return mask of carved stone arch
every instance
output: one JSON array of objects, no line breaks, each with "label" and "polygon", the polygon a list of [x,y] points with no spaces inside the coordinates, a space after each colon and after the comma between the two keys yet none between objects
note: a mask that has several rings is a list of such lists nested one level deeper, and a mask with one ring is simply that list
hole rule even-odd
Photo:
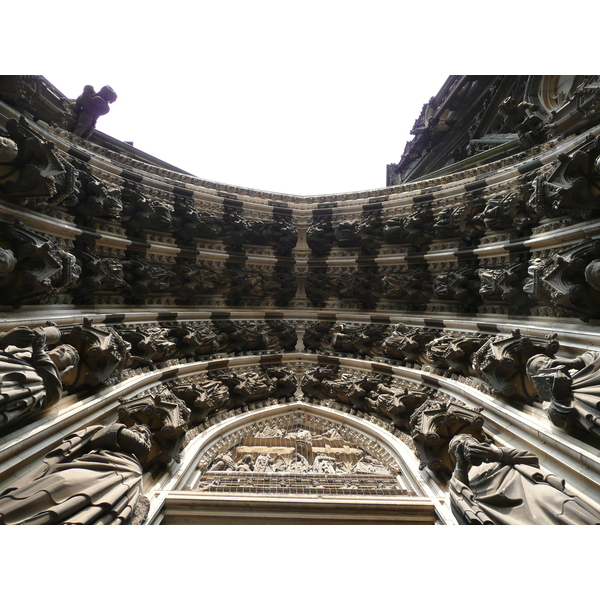
[{"label": "carved stone arch", "polygon": [[[409,436],[393,433],[367,419],[324,406],[297,401],[289,403],[278,404],[235,415],[215,423],[191,440],[181,454],[181,462],[144,492],[152,499],[148,524],[219,523],[425,523],[455,523],[447,507],[445,486],[430,472],[419,470],[419,462]],[[358,451],[374,459],[365,463],[382,467],[370,477],[381,489],[365,493],[351,488],[358,485],[360,478],[342,474],[304,473],[298,478],[323,485],[323,490],[301,492],[298,486],[292,486],[292,492],[262,494],[239,490],[212,493],[206,489],[199,489],[198,485],[207,481],[203,476],[218,460],[222,464],[212,472],[230,483],[242,478],[245,473],[232,469],[231,459],[240,455],[225,452],[233,447],[239,439],[256,444],[261,441],[256,438],[248,439],[248,433],[303,417],[317,427],[331,424],[344,440],[345,452]],[[348,483],[348,489],[335,491],[326,485],[336,478],[339,483]],[[297,451],[297,440],[285,440],[290,450]],[[289,471],[281,475],[273,473],[279,479],[291,479],[295,475]],[[331,446],[336,441],[318,436],[322,445]],[[393,482],[396,490],[382,488]],[[266,448],[270,440],[263,440]]]}]

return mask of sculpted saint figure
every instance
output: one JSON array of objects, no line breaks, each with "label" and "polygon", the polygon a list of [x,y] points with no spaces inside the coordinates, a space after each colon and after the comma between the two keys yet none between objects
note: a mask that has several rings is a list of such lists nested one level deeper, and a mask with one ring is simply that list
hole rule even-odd
[{"label": "sculpted saint figure", "polygon": [[107,114],[110,110],[110,104],[116,101],[117,95],[113,89],[109,86],[103,86],[99,92],[95,92],[94,88],[90,85],[86,85],[81,95],[73,102],[73,107],[77,115],[77,124],[74,133],[86,139],[90,137],[96,126],[97,121],[100,116]]},{"label": "sculpted saint figure", "polygon": [[551,421],[559,427],[567,429],[580,428],[600,437],[600,352],[588,351],[573,359],[561,358],[552,358],[542,354],[538,354],[529,359],[526,366],[526,373],[534,385],[538,395],[545,403],[544,407]]},{"label": "sculpted saint figure", "polygon": [[564,480],[540,469],[537,457],[529,452],[506,448],[498,448],[491,444],[477,441],[472,435],[460,434],[451,439],[448,450],[457,462],[449,484],[452,511],[460,524],[600,524],[600,513],[579,498],[566,492]]},{"label": "sculpted saint figure", "polygon": [[146,517],[148,509],[147,499],[141,495],[142,465],[151,447],[151,432],[145,425],[136,425],[130,428],[119,422],[106,426],[92,426],[65,437],[61,445],[46,455],[42,465],[7,489],[0,496],[0,524],[137,524]]},{"label": "sculpted saint figure", "polygon": [[[59,346],[48,352],[45,349],[48,333],[54,334],[56,342],[61,334],[54,328],[41,328],[32,330],[26,327],[18,327],[0,335],[0,431],[32,415],[60,399],[63,389],[61,378],[67,375],[79,361],[79,355],[73,346],[66,344]],[[23,352],[29,347],[31,352]]]}]

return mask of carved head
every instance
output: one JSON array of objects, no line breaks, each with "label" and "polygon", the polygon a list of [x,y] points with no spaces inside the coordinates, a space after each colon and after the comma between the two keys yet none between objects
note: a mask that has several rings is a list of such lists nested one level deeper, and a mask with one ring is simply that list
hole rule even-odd
[{"label": "carved head", "polygon": [[0,277],[3,277],[11,273],[14,269],[17,263],[17,259],[16,258],[11,250],[7,249],[0,248]]},{"label": "carved head", "polygon": [[7,163],[13,161],[17,157],[18,153],[18,146],[12,139],[4,137],[0,137],[0,163]]},{"label": "carved head", "polygon": [[117,95],[115,91],[109,86],[103,86],[97,95],[101,97],[109,103],[113,103],[117,99]]},{"label": "carved head", "polygon": [[588,284],[589,285],[596,290],[600,291],[600,259],[596,259],[588,264],[585,270],[585,279]]},{"label": "carved head", "polygon": [[61,372],[61,376],[65,374],[78,364],[80,359],[78,351],[71,345],[67,344],[63,344],[51,350],[48,355]]},{"label": "carved head", "polygon": [[527,361],[526,366],[526,371],[527,375],[531,378],[539,374],[541,370],[547,368],[549,364],[552,359],[544,354],[536,354]]}]

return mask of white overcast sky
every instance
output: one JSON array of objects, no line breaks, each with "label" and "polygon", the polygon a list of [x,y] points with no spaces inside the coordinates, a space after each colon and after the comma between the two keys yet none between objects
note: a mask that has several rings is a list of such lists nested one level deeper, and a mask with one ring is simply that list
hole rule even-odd
[{"label": "white overcast sky", "polygon": [[[197,2],[145,2],[108,0],[90,5],[74,2],[36,3],[37,9],[27,15],[26,38],[16,35],[13,45],[17,65],[26,56],[22,72],[42,74],[69,97],[77,97],[85,85],[113,87],[119,96],[110,113],[99,120],[98,129],[204,179],[269,191],[305,195],[357,191],[385,186],[386,164],[398,162],[423,104],[438,91],[449,74],[492,73],[497,68],[490,55],[489,30],[505,16],[510,4],[494,11],[493,23],[474,16],[483,6],[477,2],[435,3],[410,4],[373,0],[366,2],[260,0]],[[512,35],[497,48],[505,59],[518,38]],[[12,22],[25,24],[18,8]],[[512,30],[519,29],[513,19],[508,19]]]}]

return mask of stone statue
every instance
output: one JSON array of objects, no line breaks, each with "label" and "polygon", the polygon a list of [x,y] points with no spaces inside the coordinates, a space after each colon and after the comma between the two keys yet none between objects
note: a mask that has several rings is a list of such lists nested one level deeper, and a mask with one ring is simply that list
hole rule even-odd
[{"label": "stone statue", "polygon": [[[67,344],[56,347],[49,352],[44,351],[47,342],[57,342],[60,338],[60,332],[54,327],[31,329],[24,327],[18,327],[0,335],[0,432],[29,417],[59,400],[63,391],[63,384],[61,378],[66,376],[79,363],[79,355],[73,346]],[[22,352],[27,348],[31,348],[30,353]]]},{"label": "stone statue", "polygon": [[575,314],[584,321],[600,317],[600,244],[598,240],[585,240],[584,242],[554,254],[545,259],[537,258],[530,260],[528,270],[528,276],[523,283],[523,291],[533,299],[544,304],[565,312],[566,315]]},{"label": "stone statue", "polygon": [[229,390],[225,385],[217,381],[207,381],[199,384],[194,384],[176,385],[171,388],[172,393],[184,402],[191,411],[189,426],[194,426],[205,421],[208,417],[227,406],[229,402]]},{"label": "stone statue", "polygon": [[529,452],[506,448],[499,448],[489,443],[479,442],[470,435],[462,434],[454,436],[449,445],[450,452],[457,462],[449,483],[452,512],[461,524],[600,524],[600,513],[576,496],[567,493],[564,480],[540,469],[537,457]]},{"label": "stone statue", "polygon": [[46,455],[41,466],[19,480],[0,495],[0,524],[140,524],[147,515],[149,503],[141,493],[143,463],[150,450],[152,437],[149,428],[143,425],[136,425],[130,428],[118,422],[107,426],[92,426],[65,437],[61,445]]},{"label": "stone statue", "polygon": [[77,116],[77,123],[73,133],[88,140],[96,126],[97,121],[100,116],[107,114],[110,110],[110,104],[117,100],[117,95],[111,87],[105,85],[97,94],[92,85],[86,85],[81,95],[73,102],[73,108]]},{"label": "stone statue", "polygon": [[28,228],[21,221],[17,220],[13,223],[0,223],[0,290],[2,298],[2,304],[11,305],[16,308],[26,303],[31,304],[47,303],[60,293],[70,288],[78,279],[81,273],[81,268],[77,263],[74,255],[64,250],[54,241]]},{"label": "stone statue", "polygon": [[580,428],[600,437],[600,352],[588,351],[573,359],[555,358],[542,354],[538,354],[529,359],[526,366],[527,375],[535,387],[539,397],[545,402],[544,407],[550,419],[556,426],[566,429]]},{"label": "stone statue", "polygon": [[[25,118],[21,117],[19,121],[10,118],[6,123],[5,127],[11,139],[3,137],[0,145],[2,149],[0,163],[0,198],[24,206],[45,203],[56,205],[71,196],[76,191],[76,171],[68,162],[62,162],[55,150],[55,144],[40,137],[31,127]],[[15,144],[18,150],[15,155]]]},{"label": "stone statue", "polygon": [[335,240],[335,233],[330,219],[321,218],[320,220],[315,220],[312,225],[308,228],[306,236],[308,246],[316,256],[324,256],[328,255]]}]

